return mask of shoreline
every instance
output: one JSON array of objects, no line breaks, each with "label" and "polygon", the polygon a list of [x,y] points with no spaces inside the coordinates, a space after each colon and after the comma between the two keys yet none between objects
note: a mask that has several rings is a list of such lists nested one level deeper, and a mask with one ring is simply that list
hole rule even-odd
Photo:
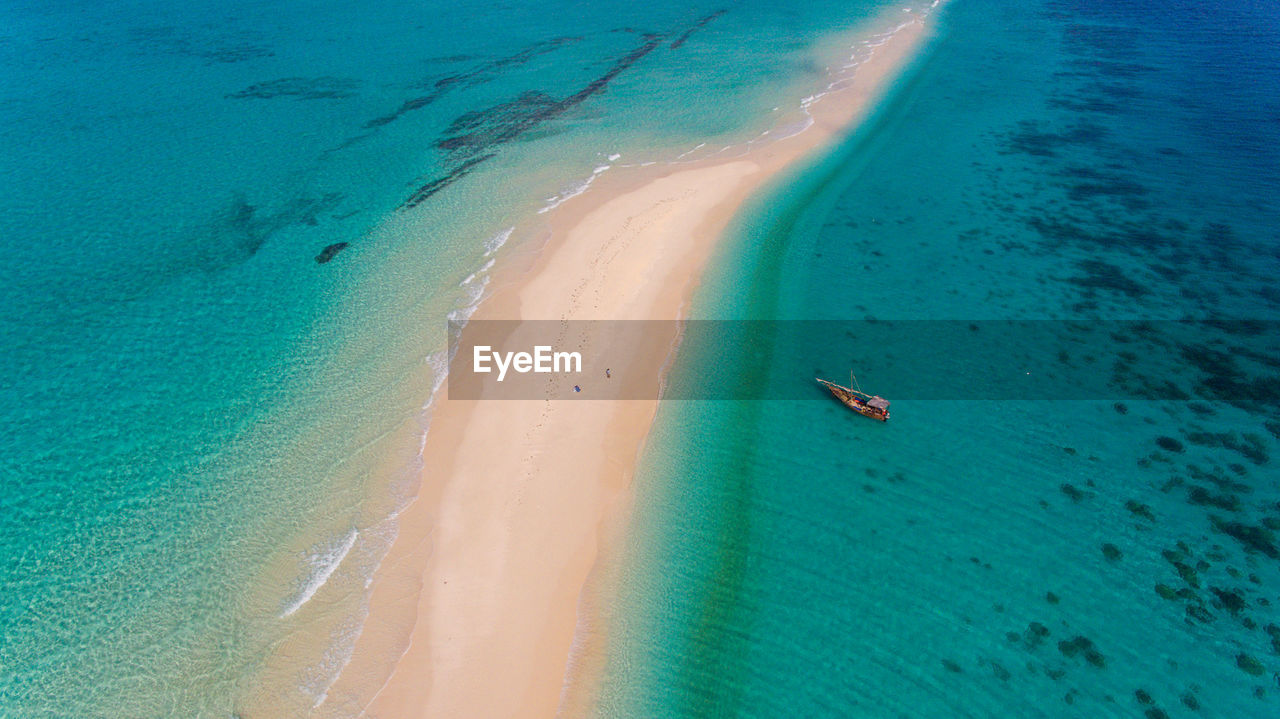
[{"label": "shoreline", "polygon": [[[374,578],[367,617],[350,660],[315,713],[324,716],[362,710],[366,716],[546,716],[561,712],[575,716],[591,708],[590,692],[602,667],[606,641],[597,592],[612,544],[622,538],[630,507],[631,481],[658,406],[655,401],[553,403],[540,400],[489,402],[448,400],[446,385],[436,399],[423,451],[425,465],[417,498],[399,514],[400,532]],[[911,18],[877,44],[853,74],[805,105],[811,120],[804,129],[734,155],[647,167],[620,167],[596,177],[590,191],[566,199],[544,215],[551,232],[544,246],[514,249],[493,268],[488,293],[472,316],[477,319],[670,319],[685,314],[705,267],[739,208],[761,190],[855,126],[912,59],[928,33],[921,18]]]}]

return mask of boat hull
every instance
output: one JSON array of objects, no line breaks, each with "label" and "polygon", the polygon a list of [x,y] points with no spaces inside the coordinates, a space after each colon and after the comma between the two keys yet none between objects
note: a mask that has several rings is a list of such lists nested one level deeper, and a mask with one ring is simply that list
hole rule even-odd
[{"label": "boat hull", "polygon": [[818,380],[830,390],[833,395],[843,404],[854,411],[864,416],[883,422],[888,422],[890,412],[870,406],[863,400],[855,394],[847,389],[823,380]]}]

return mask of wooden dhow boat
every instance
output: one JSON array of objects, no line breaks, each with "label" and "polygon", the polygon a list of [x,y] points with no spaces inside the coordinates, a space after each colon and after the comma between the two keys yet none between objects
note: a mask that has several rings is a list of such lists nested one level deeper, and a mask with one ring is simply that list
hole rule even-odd
[{"label": "wooden dhow boat", "polygon": [[879,396],[869,395],[861,391],[857,384],[856,378],[851,372],[851,384],[858,388],[845,387],[820,378],[814,378],[820,383],[827,387],[835,397],[848,407],[858,413],[883,422],[887,422],[889,418],[889,401]]}]

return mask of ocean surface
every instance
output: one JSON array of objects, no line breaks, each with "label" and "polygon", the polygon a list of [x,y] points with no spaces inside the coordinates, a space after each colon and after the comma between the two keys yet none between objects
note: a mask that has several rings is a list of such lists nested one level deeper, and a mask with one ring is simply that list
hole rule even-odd
[{"label": "ocean surface", "polygon": [[395,533],[395,513],[413,493],[448,318],[465,317],[483,291],[496,252],[544,237],[539,215],[614,166],[710,155],[804,123],[804,99],[827,86],[850,32],[876,33],[891,24],[885,17],[928,5],[879,1],[626,3],[618,2],[324,2],[5,0],[0,7],[0,346],[6,370],[0,378],[0,716],[17,717],[251,716],[259,708],[294,717],[322,704],[358,633],[369,579]]},{"label": "ocean surface", "polygon": [[[847,321],[825,351],[813,350],[803,375],[847,382],[850,369],[892,365],[892,376],[859,371],[862,388],[895,399],[886,425],[850,413],[814,383],[808,399],[664,402],[637,481],[637,508],[608,617],[609,647],[596,709],[600,717],[1259,717],[1280,715],[1280,353],[1275,352],[1280,300],[1280,4],[1259,1],[955,0],[939,13],[936,37],[878,113],[833,152],[773,188],[745,213],[695,300],[693,316],[708,319]],[[986,397],[966,389],[996,367],[964,366],[956,376],[918,378],[956,393],[924,393],[909,372],[915,357],[858,340],[858,329],[889,320],[951,322],[967,336],[1001,320],[1038,321],[1037,349],[1086,377],[1077,399]],[[676,358],[671,391],[726,376],[759,397],[797,380],[783,323],[746,341]],[[1065,320],[1109,321],[1122,356],[1103,364],[1075,340]],[[952,345],[922,322],[918,353],[946,355]],[[1170,320],[1197,320],[1210,332],[1187,337]],[[1159,378],[1130,371],[1152,357],[1164,360]]]}]

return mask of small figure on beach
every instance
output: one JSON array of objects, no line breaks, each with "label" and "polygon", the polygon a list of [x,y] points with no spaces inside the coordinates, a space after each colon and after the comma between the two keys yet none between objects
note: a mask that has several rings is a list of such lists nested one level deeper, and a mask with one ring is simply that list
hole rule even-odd
[{"label": "small figure on beach", "polygon": [[607,379],[612,377],[611,376],[611,372],[609,368],[606,368],[605,372],[606,376]]},{"label": "small figure on beach", "polygon": [[576,385],[574,385],[574,391],[577,392],[581,392],[581,390],[580,386]]}]

